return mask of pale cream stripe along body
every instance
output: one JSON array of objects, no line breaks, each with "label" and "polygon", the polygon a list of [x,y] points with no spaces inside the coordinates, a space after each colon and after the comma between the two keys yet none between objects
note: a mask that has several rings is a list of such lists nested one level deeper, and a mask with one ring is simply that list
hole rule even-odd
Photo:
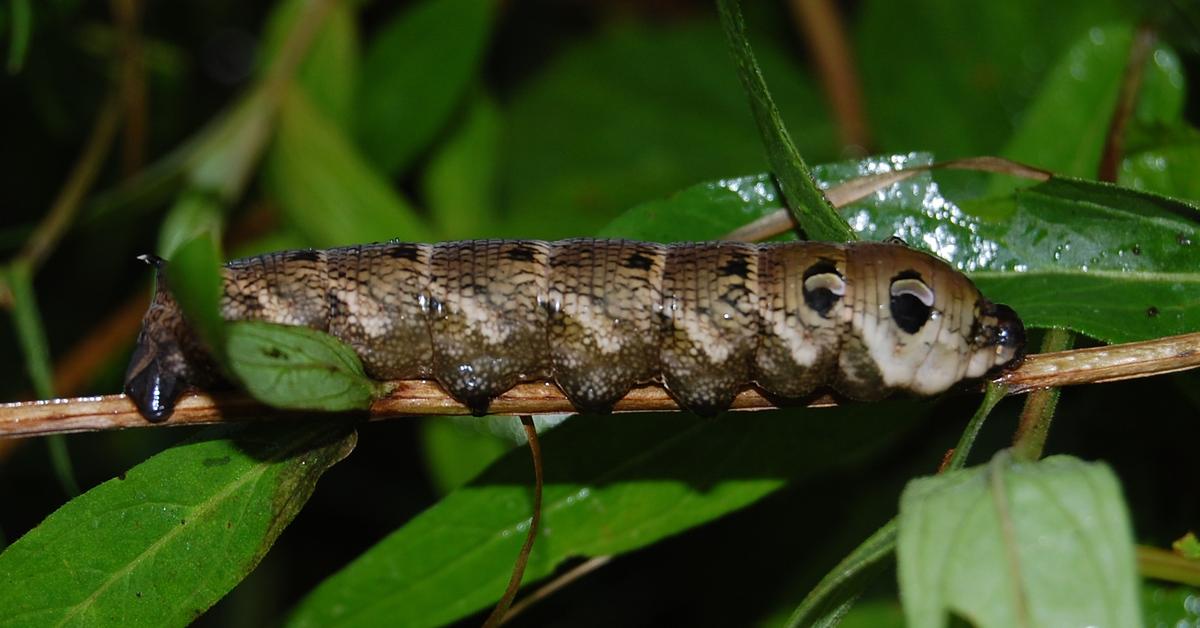
[{"label": "pale cream stripe along body", "polygon": [[[683,407],[705,415],[725,410],[739,390],[752,383],[775,397],[802,397],[824,385],[854,399],[877,399],[900,389],[927,396],[1015,360],[1025,339],[1020,322],[1010,309],[987,302],[967,278],[937,258],[896,243],[803,243],[749,244],[729,242],[658,244],[616,240],[575,239],[562,241],[486,240],[425,244],[395,242],[322,250],[285,251],[227,263],[221,313],[229,320],[258,320],[321,329],[350,344],[362,359],[368,376],[379,379],[433,378],[477,414],[485,413],[491,399],[523,380],[553,379],[580,410],[605,411],[637,384],[661,380]],[[127,375],[126,389],[149,419],[165,420],[179,392],[188,385],[211,385],[215,372],[170,295],[160,283]]]}]

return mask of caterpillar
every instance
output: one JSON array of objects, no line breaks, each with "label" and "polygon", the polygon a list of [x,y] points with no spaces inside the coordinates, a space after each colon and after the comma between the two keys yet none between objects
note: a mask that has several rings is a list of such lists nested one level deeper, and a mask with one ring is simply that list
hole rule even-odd
[{"label": "caterpillar", "polygon": [[[323,250],[282,251],[228,262],[223,269],[222,316],[228,320],[252,320],[318,328],[349,344],[360,357],[367,375],[376,379],[433,379],[477,416],[485,414],[492,399],[523,380],[554,380],[578,411],[606,412],[635,385],[660,381],[683,408],[705,416],[725,410],[742,388],[752,385],[777,398],[801,398],[824,386],[852,399],[875,400],[901,390],[929,396],[1019,360],[1025,340],[1023,324],[1012,308],[987,301],[968,278],[941,260],[897,242],[833,244],[809,242],[751,244],[728,241],[667,244],[601,239],[573,239],[553,242],[529,240],[481,240],[420,244],[396,241]],[[146,314],[126,376],[125,390],[148,421],[165,421],[185,388],[211,385],[221,379],[214,363],[184,317],[160,271],[158,289]]]}]

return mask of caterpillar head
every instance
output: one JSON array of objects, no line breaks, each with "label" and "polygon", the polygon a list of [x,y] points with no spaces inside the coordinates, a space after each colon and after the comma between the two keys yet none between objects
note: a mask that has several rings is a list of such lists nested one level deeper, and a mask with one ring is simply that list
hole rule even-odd
[{"label": "caterpillar head", "polygon": [[143,417],[152,422],[161,422],[169,417],[179,396],[189,384],[172,365],[180,361],[179,351],[177,347],[169,346],[164,347],[143,329],[139,337],[125,377],[124,391],[134,403]]},{"label": "caterpillar head", "polygon": [[124,390],[143,416],[151,422],[161,422],[170,417],[179,396],[191,386],[208,384],[211,378],[206,376],[212,370],[211,361],[195,334],[186,323],[181,309],[167,288],[163,268],[167,262],[155,256],[146,255],[139,258],[155,266],[158,278],[154,298],[145,316],[125,377]]},{"label": "caterpillar head", "polygon": [[995,367],[1003,367],[1014,366],[1023,357],[1026,338],[1024,326],[1021,320],[1014,310],[1006,305],[998,304],[982,299],[976,309],[975,335],[973,339],[974,351],[967,370],[967,377],[978,377]]},{"label": "caterpillar head", "polygon": [[861,397],[880,396],[891,390],[907,390],[922,396],[941,393],[965,378],[978,378],[995,368],[1013,365],[1019,359],[1025,340],[1023,324],[1011,308],[989,302],[966,276],[932,255],[893,243],[856,243],[847,266],[847,298],[856,303],[849,321],[851,339],[842,359],[844,388]]}]

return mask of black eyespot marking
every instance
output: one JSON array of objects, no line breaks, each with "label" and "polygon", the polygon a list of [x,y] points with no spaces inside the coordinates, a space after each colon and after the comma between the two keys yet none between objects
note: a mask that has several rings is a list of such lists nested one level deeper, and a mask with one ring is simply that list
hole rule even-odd
[{"label": "black eyespot marking", "polygon": [[517,245],[505,252],[505,256],[507,259],[515,261],[530,262],[534,261],[536,253],[535,250],[522,244],[521,245]]},{"label": "black eyespot marking", "polygon": [[915,334],[920,330],[928,319],[931,311],[930,307],[925,305],[916,297],[909,293],[891,297],[890,307],[893,319],[902,330],[909,334]]},{"label": "black eyespot marking", "polygon": [[392,245],[388,253],[392,258],[399,259],[405,259],[411,261],[417,261],[419,250],[417,246],[407,243],[397,243]]},{"label": "black eyespot marking", "polygon": [[747,280],[749,273],[749,262],[744,256],[735,256],[729,260],[717,270],[724,276],[736,276]]},{"label": "black eyespot marking", "polygon": [[916,334],[930,318],[935,296],[931,288],[921,279],[920,274],[912,270],[905,270],[893,277],[890,289],[890,309],[893,320],[899,328],[909,334]]},{"label": "black eyespot marking", "polygon": [[803,295],[806,305],[823,318],[828,318],[832,309],[845,293],[845,285],[843,277],[836,267],[835,263],[827,259],[822,259],[805,271],[803,277]]},{"label": "black eyespot marking", "polygon": [[1160,313],[1158,308],[1155,306],[1150,306],[1146,311],[1146,315],[1151,318],[1157,317]]},{"label": "black eyespot marking", "polygon": [[623,264],[626,268],[640,270],[650,270],[653,265],[653,259],[639,252],[635,252],[626,258],[623,262]]},{"label": "black eyespot marking", "polygon": [[286,259],[289,261],[302,261],[315,262],[319,260],[319,256],[318,252],[312,249],[304,249],[288,252]]},{"label": "black eyespot marking", "polygon": [[906,241],[898,236],[892,235],[884,238],[883,243],[888,244],[898,245],[907,247],[908,246]]}]

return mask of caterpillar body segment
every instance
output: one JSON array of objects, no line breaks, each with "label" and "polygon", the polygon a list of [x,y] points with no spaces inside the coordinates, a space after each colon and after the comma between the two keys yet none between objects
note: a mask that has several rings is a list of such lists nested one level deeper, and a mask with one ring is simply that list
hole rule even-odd
[{"label": "caterpillar body segment", "polygon": [[[871,401],[901,390],[923,395],[940,393],[957,382],[1017,361],[1024,343],[1023,325],[1010,308],[987,301],[967,278],[937,258],[896,243],[791,243],[751,244],[728,242],[661,244],[617,240],[577,239],[560,241],[482,240],[426,244],[394,242],[320,250],[283,251],[227,263],[221,313],[228,320],[257,320],[324,330],[350,345],[361,358],[368,376],[379,379],[433,378],[477,415],[486,413],[490,400],[522,381],[553,379],[580,411],[606,411],[637,384],[660,380],[683,407],[703,415],[724,411],[743,387],[755,384],[773,397],[800,398],[823,386],[851,398]],[[165,420],[185,387],[215,384],[218,373],[162,280],[146,318],[126,378],[126,391],[149,420]]]}]

